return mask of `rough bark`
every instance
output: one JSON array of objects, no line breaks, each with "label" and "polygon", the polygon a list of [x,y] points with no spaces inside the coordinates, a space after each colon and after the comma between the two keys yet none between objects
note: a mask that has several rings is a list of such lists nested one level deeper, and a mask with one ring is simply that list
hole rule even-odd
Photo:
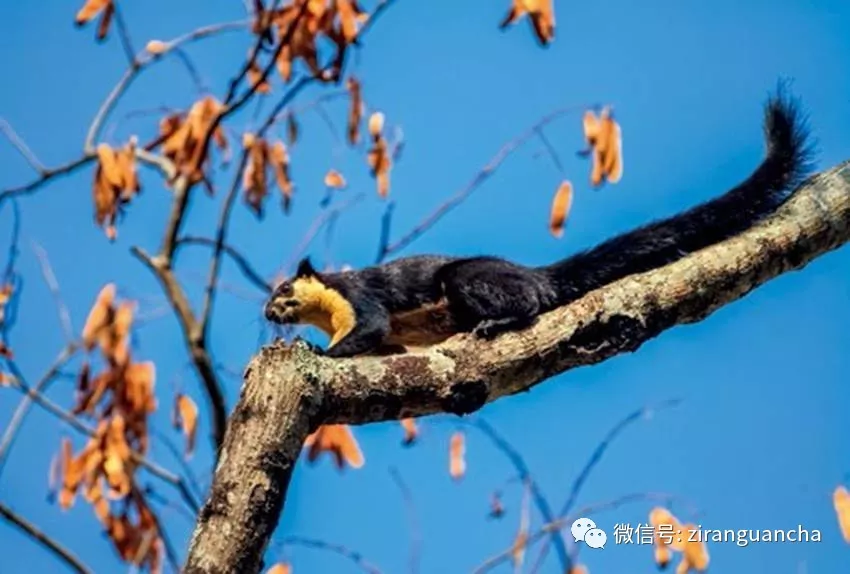
[{"label": "rough bark", "polygon": [[467,414],[498,398],[521,392],[559,373],[638,349],[642,344],[675,325],[700,321],[718,308],[736,300],[772,278],[798,268],[850,240],[850,160],[807,181],[774,216],[737,237],[689,255],[668,266],[626,278],[586,295],[580,300],[542,316],[534,327],[487,342],[462,334],[425,351],[397,356],[335,359],[318,356],[302,341],[288,347],[279,342],[261,349],[247,367],[240,399],[230,420],[209,499],[202,510],[191,541],[186,571],[190,573],[258,572],[269,539],[283,508],[287,485],[306,436],[320,424],[330,422],[360,424],[442,412]]}]

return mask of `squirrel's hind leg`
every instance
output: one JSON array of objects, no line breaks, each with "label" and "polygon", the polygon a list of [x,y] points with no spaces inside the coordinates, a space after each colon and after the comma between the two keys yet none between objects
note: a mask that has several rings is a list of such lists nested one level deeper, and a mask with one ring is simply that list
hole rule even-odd
[{"label": "squirrel's hind leg", "polygon": [[440,277],[449,310],[458,326],[465,331],[470,331],[482,338],[491,339],[505,332],[523,329],[534,323],[541,307],[537,278],[531,270],[508,262],[489,260],[478,260],[448,266]]}]

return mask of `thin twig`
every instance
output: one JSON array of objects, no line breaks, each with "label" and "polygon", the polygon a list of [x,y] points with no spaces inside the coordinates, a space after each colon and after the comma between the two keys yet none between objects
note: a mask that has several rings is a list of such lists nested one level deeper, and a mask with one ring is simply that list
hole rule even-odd
[{"label": "thin twig", "polygon": [[[664,409],[676,407],[681,403],[681,399],[669,399],[653,405],[646,405],[632,412],[625,417],[612,427],[595,449],[579,473],[572,485],[567,499],[559,512],[559,516],[567,515],[577,500],[582,488],[593,470],[601,460],[607,450],[611,445],[626,429],[637,421],[651,417],[655,413]],[[542,565],[548,551],[548,544],[544,544],[537,557],[533,571]],[[554,540],[563,540],[559,532]]]},{"label": "thin twig", "polygon": [[[524,545],[527,551],[539,541],[550,536],[554,532],[559,532],[570,525],[577,518],[584,517],[619,508],[627,504],[638,502],[645,502],[649,501],[669,505],[680,498],[671,494],[650,492],[641,492],[624,495],[612,500],[588,505],[577,510],[569,516],[562,516],[551,522],[546,523],[533,533],[528,536]],[[512,546],[487,559],[473,570],[471,574],[482,574],[511,559],[516,546]]]},{"label": "thin twig", "polygon": [[58,176],[70,173],[81,167],[86,165],[95,159],[95,154],[86,154],[79,158],[54,168],[44,169],[41,173],[40,177],[28,183],[4,189],[0,193],[0,206],[6,199],[11,199],[15,197],[29,194],[35,191],[40,187]]},{"label": "thin twig", "polygon": [[[216,238],[213,255],[211,260],[209,275],[206,287],[200,322],[200,329],[204,337],[208,334],[210,322],[214,301],[217,281],[221,266],[221,256],[224,249],[226,236],[230,221],[230,217],[239,191],[242,173],[248,160],[249,150],[245,149],[242,153],[239,164],[221,210],[217,226]],[[273,111],[257,132],[257,137],[262,138],[267,130],[271,127],[273,119],[278,111],[282,109],[305,87],[310,83],[311,78],[301,78],[284,95],[276,105]]]},{"label": "thin twig", "polygon": [[391,467],[390,472],[391,476],[401,492],[403,499],[409,524],[410,532],[410,547],[409,566],[411,574],[417,574],[420,570],[422,539],[421,529],[419,523],[418,515],[411,491],[399,472],[395,467]]},{"label": "thin twig", "polygon": [[[223,244],[222,248],[223,252],[229,256],[237,266],[248,281],[254,285],[260,290],[267,293],[271,292],[272,287],[251,265],[245,256],[233,247],[227,244]],[[178,247],[181,245],[201,245],[214,248],[216,245],[216,240],[210,238],[193,236],[184,236],[178,240]]]},{"label": "thin twig", "polygon": [[140,72],[150,64],[159,60],[171,50],[184,43],[207,37],[213,34],[246,26],[244,22],[236,22],[207,26],[196,30],[167,43],[164,50],[157,54],[152,54],[146,51],[142,51],[137,56],[132,56],[130,64],[116,85],[106,98],[96,114],[90,126],[85,140],[84,147],[86,154],[93,155],[95,148],[94,143],[98,136],[104,122],[114,108],[120,98],[126,91]]},{"label": "thin twig", "polygon": [[566,115],[586,108],[586,106],[578,106],[574,105],[557,109],[544,116],[519,136],[503,145],[488,163],[463,187],[426,217],[410,231],[393,243],[386,246],[380,256],[379,261],[405,248],[437,223],[448,213],[464,201],[494,173],[509,156],[531,138],[535,136],[541,128]]},{"label": "thin twig", "polygon": [[305,235],[290,256],[277,272],[278,275],[282,273],[287,274],[302,257],[314,239],[326,224],[335,216],[347,209],[353,206],[365,198],[365,193],[361,192],[355,196],[334,206],[322,210],[319,215],[315,218]]},{"label": "thin twig", "polygon": [[286,536],[280,543],[281,546],[299,546],[328,551],[335,553],[348,559],[363,571],[369,574],[381,574],[380,569],[367,561],[363,557],[360,553],[338,544],[334,544],[319,540],[306,538],[295,536]]},{"label": "thin twig", "polygon": [[[0,441],[0,475],[2,475],[8,453],[32,405],[32,399],[29,393],[22,397],[7,426]],[[74,343],[70,343],[62,350],[42,377],[36,383],[32,389],[34,393],[42,394],[56,377],[60,370],[76,353],[77,347]]]},{"label": "thin twig", "polygon": [[36,156],[23,140],[19,136],[8,122],[4,119],[0,117],[0,129],[18,151],[36,172],[43,175],[46,170],[44,165]]},{"label": "thin twig", "polygon": [[62,298],[60,288],[45,250],[37,243],[33,241],[31,246],[38,260],[44,278],[53,297],[58,310],[60,320],[66,340],[69,344],[75,340],[74,330],[72,324],[70,313],[67,306]]},{"label": "thin twig", "polygon": [[99,134],[103,124],[122,95],[130,86],[142,68],[141,64],[134,60],[134,64],[130,65],[110,92],[96,113],[87,133],[84,144],[84,150],[86,154],[95,154],[95,141]]},{"label": "thin twig", "polygon": [[64,562],[67,567],[80,574],[90,574],[91,572],[74,554],[47,535],[33,524],[13,511],[4,504],[0,503],[0,515],[9,523],[32,538],[55,556]]},{"label": "thin twig", "polygon": [[[540,489],[529,470],[522,455],[488,423],[482,417],[470,420],[462,419],[463,423],[473,426],[483,432],[491,441],[509,460],[516,470],[521,481],[527,486],[536,506],[542,517],[547,523],[554,520],[555,516],[547,499]],[[569,555],[562,539],[557,534],[552,536],[561,564],[560,570],[567,573],[571,566]]]},{"label": "thin twig", "polygon": [[123,13],[121,7],[116,2],[114,5],[114,15],[119,33],[121,43],[129,64],[131,68],[137,66],[138,63],[126,23],[123,17]]},{"label": "thin twig", "polygon": [[200,95],[207,91],[207,87],[201,77],[197,68],[185,50],[178,48],[172,50],[176,57],[179,59],[186,69],[195,86],[196,90]]},{"label": "thin twig", "polygon": [[204,492],[197,477],[183,455],[164,432],[155,429],[154,435],[157,436],[175,460],[181,467],[185,476],[189,478],[188,483],[192,486],[195,496],[199,499],[203,499]]},{"label": "thin twig", "polygon": [[545,134],[542,127],[537,129],[537,133],[540,139],[559,173],[564,177],[566,172],[556,150]]}]

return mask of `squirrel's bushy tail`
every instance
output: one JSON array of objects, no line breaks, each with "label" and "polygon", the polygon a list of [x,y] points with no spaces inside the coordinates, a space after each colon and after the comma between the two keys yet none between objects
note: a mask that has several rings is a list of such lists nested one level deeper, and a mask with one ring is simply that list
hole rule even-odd
[{"label": "squirrel's bushy tail", "polygon": [[721,196],[669,218],[653,222],[611,239],[593,248],[556,263],[541,268],[552,280],[559,294],[559,305],[566,304],[590,291],[629,275],[648,271],[672,262],[692,252],[724,240],[742,232],[777,209],[807,176],[811,168],[812,149],[808,142],[808,130],[798,102],[780,85],[775,95],[771,96],[765,105],[764,124],[766,155],[763,161],[747,179]]}]

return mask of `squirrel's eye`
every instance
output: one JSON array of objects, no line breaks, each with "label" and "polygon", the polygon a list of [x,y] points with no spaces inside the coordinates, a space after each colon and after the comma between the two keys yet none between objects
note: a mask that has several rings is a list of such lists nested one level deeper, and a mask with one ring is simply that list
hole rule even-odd
[{"label": "squirrel's eye", "polygon": [[299,305],[299,302],[295,300],[286,300],[284,303],[284,307],[289,307],[287,308],[296,307]]}]

